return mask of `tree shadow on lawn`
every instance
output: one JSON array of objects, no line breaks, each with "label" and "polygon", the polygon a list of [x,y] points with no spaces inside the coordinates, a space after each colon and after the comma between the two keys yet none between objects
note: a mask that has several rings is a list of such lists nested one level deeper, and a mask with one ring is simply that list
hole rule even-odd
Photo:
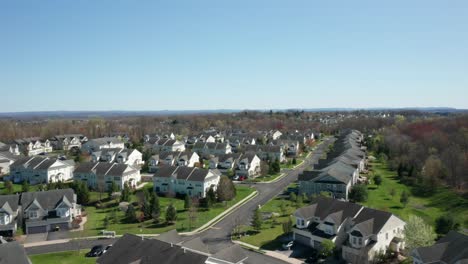
[{"label": "tree shadow on lawn", "polygon": [[374,190],[378,189],[378,188],[374,186],[370,186],[369,185],[368,190]]},{"label": "tree shadow on lawn", "polygon": [[292,236],[283,234],[283,235],[278,236],[274,239],[262,245],[260,248],[266,250],[275,250],[282,249],[282,244],[293,239],[290,237]]},{"label": "tree shadow on lawn", "polygon": [[392,206],[388,208],[398,210],[404,209],[404,207],[400,206]]}]

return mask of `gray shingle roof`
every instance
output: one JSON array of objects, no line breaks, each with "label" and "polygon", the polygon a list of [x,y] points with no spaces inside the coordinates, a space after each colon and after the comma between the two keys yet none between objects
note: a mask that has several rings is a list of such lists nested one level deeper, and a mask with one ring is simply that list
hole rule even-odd
[{"label": "gray shingle roof", "polygon": [[462,234],[455,231],[451,231],[432,246],[426,247],[422,247],[415,249],[415,250],[422,259],[423,263],[445,263],[449,264],[460,263],[468,263],[468,236]]},{"label": "gray shingle roof", "polygon": [[72,189],[56,189],[58,190],[53,190],[37,192],[30,192],[22,193],[20,202],[23,207],[23,209],[27,209],[33,202],[33,201],[37,201],[42,208],[49,210],[54,210],[61,202],[64,196],[66,197],[69,202],[76,203],[76,197]]},{"label": "gray shingle roof", "polygon": [[114,243],[112,248],[98,259],[96,263],[103,264],[134,263],[148,264],[157,262],[159,264],[204,264],[208,258],[207,256],[195,253],[189,250],[185,250],[179,246],[161,241],[156,239],[143,239],[137,235],[126,234],[115,243]]},{"label": "gray shingle roof", "polygon": [[3,264],[29,264],[31,263],[22,245],[21,246],[18,242],[14,241],[15,242],[4,243],[0,244],[0,263]]}]

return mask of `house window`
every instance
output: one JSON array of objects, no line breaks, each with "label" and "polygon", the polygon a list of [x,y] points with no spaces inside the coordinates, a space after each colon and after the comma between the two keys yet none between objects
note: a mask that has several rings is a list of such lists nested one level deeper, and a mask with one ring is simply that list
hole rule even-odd
[{"label": "house window", "polygon": [[386,234],[386,240],[388,240],[388,231]]},{"label": "house window", "polygon": [[357,240],[356,237],[352,237],[353,239],[353,244],[357,244]]},{"label": "house window", "polygon": [[33,219],[38,218],[37,210],[31,210],[33,211],[29,211],[29,218]]},{"label": "house window", "polygon": [[362,245],[362,238],[358,238],[358,245]]}]

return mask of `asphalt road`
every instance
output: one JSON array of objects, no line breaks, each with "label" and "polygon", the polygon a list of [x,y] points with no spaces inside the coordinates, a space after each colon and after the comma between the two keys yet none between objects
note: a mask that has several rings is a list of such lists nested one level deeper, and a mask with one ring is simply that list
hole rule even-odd
[{"label": "asphalt road", "polygon": [[[282,193],[288,185],[297,180],[298,176],[303,170],[311,165],[316,164],[328,146],[334,139],[328,138],[321,144],[315,150],[298,168],[282,171],[287,174],[278,181],[273,183],[257,183],[251,185],[258,191],[258,195],[248,202],[232,212],[215,225],[201,233],[192,237],[200,237],[210,248],[212,252],[216,252],[232,244],[230,235],[234,227],[239,224],[247,225],[250,223],[253,212],[259,205],[263,205],[276,196]],[[95,245],[108,245],[113,243],[118,239],[87,239],[78,241],[72,241],[64,243],[31,247],[25,248],[28,255],[67,251],[82,249],[89,249]],[[247,257],[246,264],[263,263],[280,264],[284,264],[285,262],[256,252],[245,250]]]},{"label": "asphalt road", "polygon": [[316,164],[328,146],[334,139],[329,138],[319,145],[313,153],[297,168],[284,171],[287,175],[276,182],[267,184],[265,183],[252,184],[258,190],[258,195],[254,198],[242,206],[231,213],[229,215],[206,231],[194,236],[195,237],[200,237],[212,250],[217,251],[227,246],[231,243],[231,233],[234,227],[239,224],[246,225],[250,224],[253,213],[258,206],[266,203],[279,194],[281,194],[286,187],[297,180],[300,173],[311,165]]}]

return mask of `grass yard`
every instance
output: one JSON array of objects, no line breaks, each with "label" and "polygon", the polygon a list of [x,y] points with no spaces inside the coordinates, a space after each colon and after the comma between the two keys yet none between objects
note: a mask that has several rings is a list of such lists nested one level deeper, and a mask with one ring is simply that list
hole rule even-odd
[{"label": "grass yard", "polygon": [[281,175],[282,175],[281,173],[277,173],[277,174],[270,175],[264,176],[266,177],[261,176],[251,179],[245,180],[248,182],[266,182],[274,180],[280,176]]},{"label": "grass yard", "polygon": [[[215,204],[210,210],[199,209],[195,223],[193,223],[191,229],[189,225],[188,212],[184,210],[184,199],[159,197],[161,208],[161,222],[164,222],[165,216],[165,210],[170,203],[173,203],[178,211],[176,224],[172,225],[167,225],[163,223],[154,224],[153,220],[148,220],[142,223],[125,223],[125,213],[117,209],[117,223],[111,223],[106,230],[116,231],[117,234],[131,233],[136,234],[156,234],[165,232],[176,228],[180,232],[184,232],[191,231],[203,225],[233,205],[243,199],[254,191],[253,189],[245,186],[236,186],[237,190],[237,197],[233,200],[228,202],[224,205],[220,203]],[[82,236],[92,236],[97,235],[104,229],[104,219],[106,215],[110,217],[112,210],[116,210],[117,207],[102,209],[98,209],[93,206],[87,206],[86,211],[89,216]],[[136,196],[132,194],[132,201],[136,201]],[[105,193],[102,197],[108,197]]]},{"label": "grass yard", "polygon": [[[22,185],[20,184],[13,184],[13,193],[21,193],[22,191]],[[1,181],[3,182],[0,182],[0,195],[4,195],[7,194],[7,190],[5,187],[5,182]],[[37,191],[38,187],[38,185],[30,185],[29,188],[29,192],[32,192]]]},{"label": "grass yard", "polygon": [[86,258],[85,255],[87,251],[82,249],[79,254],[77,251],[69,251],[54,253],[34,255],[29,256],[33,264],[47,264],[51,263],[62,264],[87,264],[96,263],[96,258]]},{"label": "grass yard", "polygon": [[[411,187],[405,185],[399,182],[397,178],[397,173],[388,169],[385,164],[376,161],[372,163],[373,175],[380,174],[382,177],[382,183],[380,186],[372,185],[368,185],[369,193],[368,201],[362,204],[372,208],[389,211],[400,217],[404,220],[408,220],[410,215],[416,215],[421,217],[429,224],[434,225],[436,217],[446,214],[453,214],[460,222],[464,228],[468,228],[468,199],[464,198],[447,188],[439,188],[432,196],[426,197],[410,196],[409,202],[404,208],[400,202],[400,198],[401,194],[404,190],[411,194]],[[392,198],[391,192],[392,188],[396,193]]]},{"label": "grass yard", "polygon": [[[285,199],[276,197],[271,200],[261,207],[261,212],[278,213],[280,216],[276,218],[276,224],[274,224],[271,218],[264,221],[262,225],[262,230],[258,233],[254,232],[250,226],[246,228],[248,236],[244,236],[240,238],[240,241],[253,245],[260,247],[267,250],[274,250],[281,246],[281,242],[278,238],[282,237],[284,234],[281,222],[282,223],[288,220],[289,216],[293,214],[296,209],[295,204],[287,199]],[[281,203],[285,203],[287,209],[287,213],[285,215],[281,215],[281,208]],[[295,184],[291,184],[288,188],[294,188],[297,186]],[[295,220],[292,216],[293,224]]]}]

